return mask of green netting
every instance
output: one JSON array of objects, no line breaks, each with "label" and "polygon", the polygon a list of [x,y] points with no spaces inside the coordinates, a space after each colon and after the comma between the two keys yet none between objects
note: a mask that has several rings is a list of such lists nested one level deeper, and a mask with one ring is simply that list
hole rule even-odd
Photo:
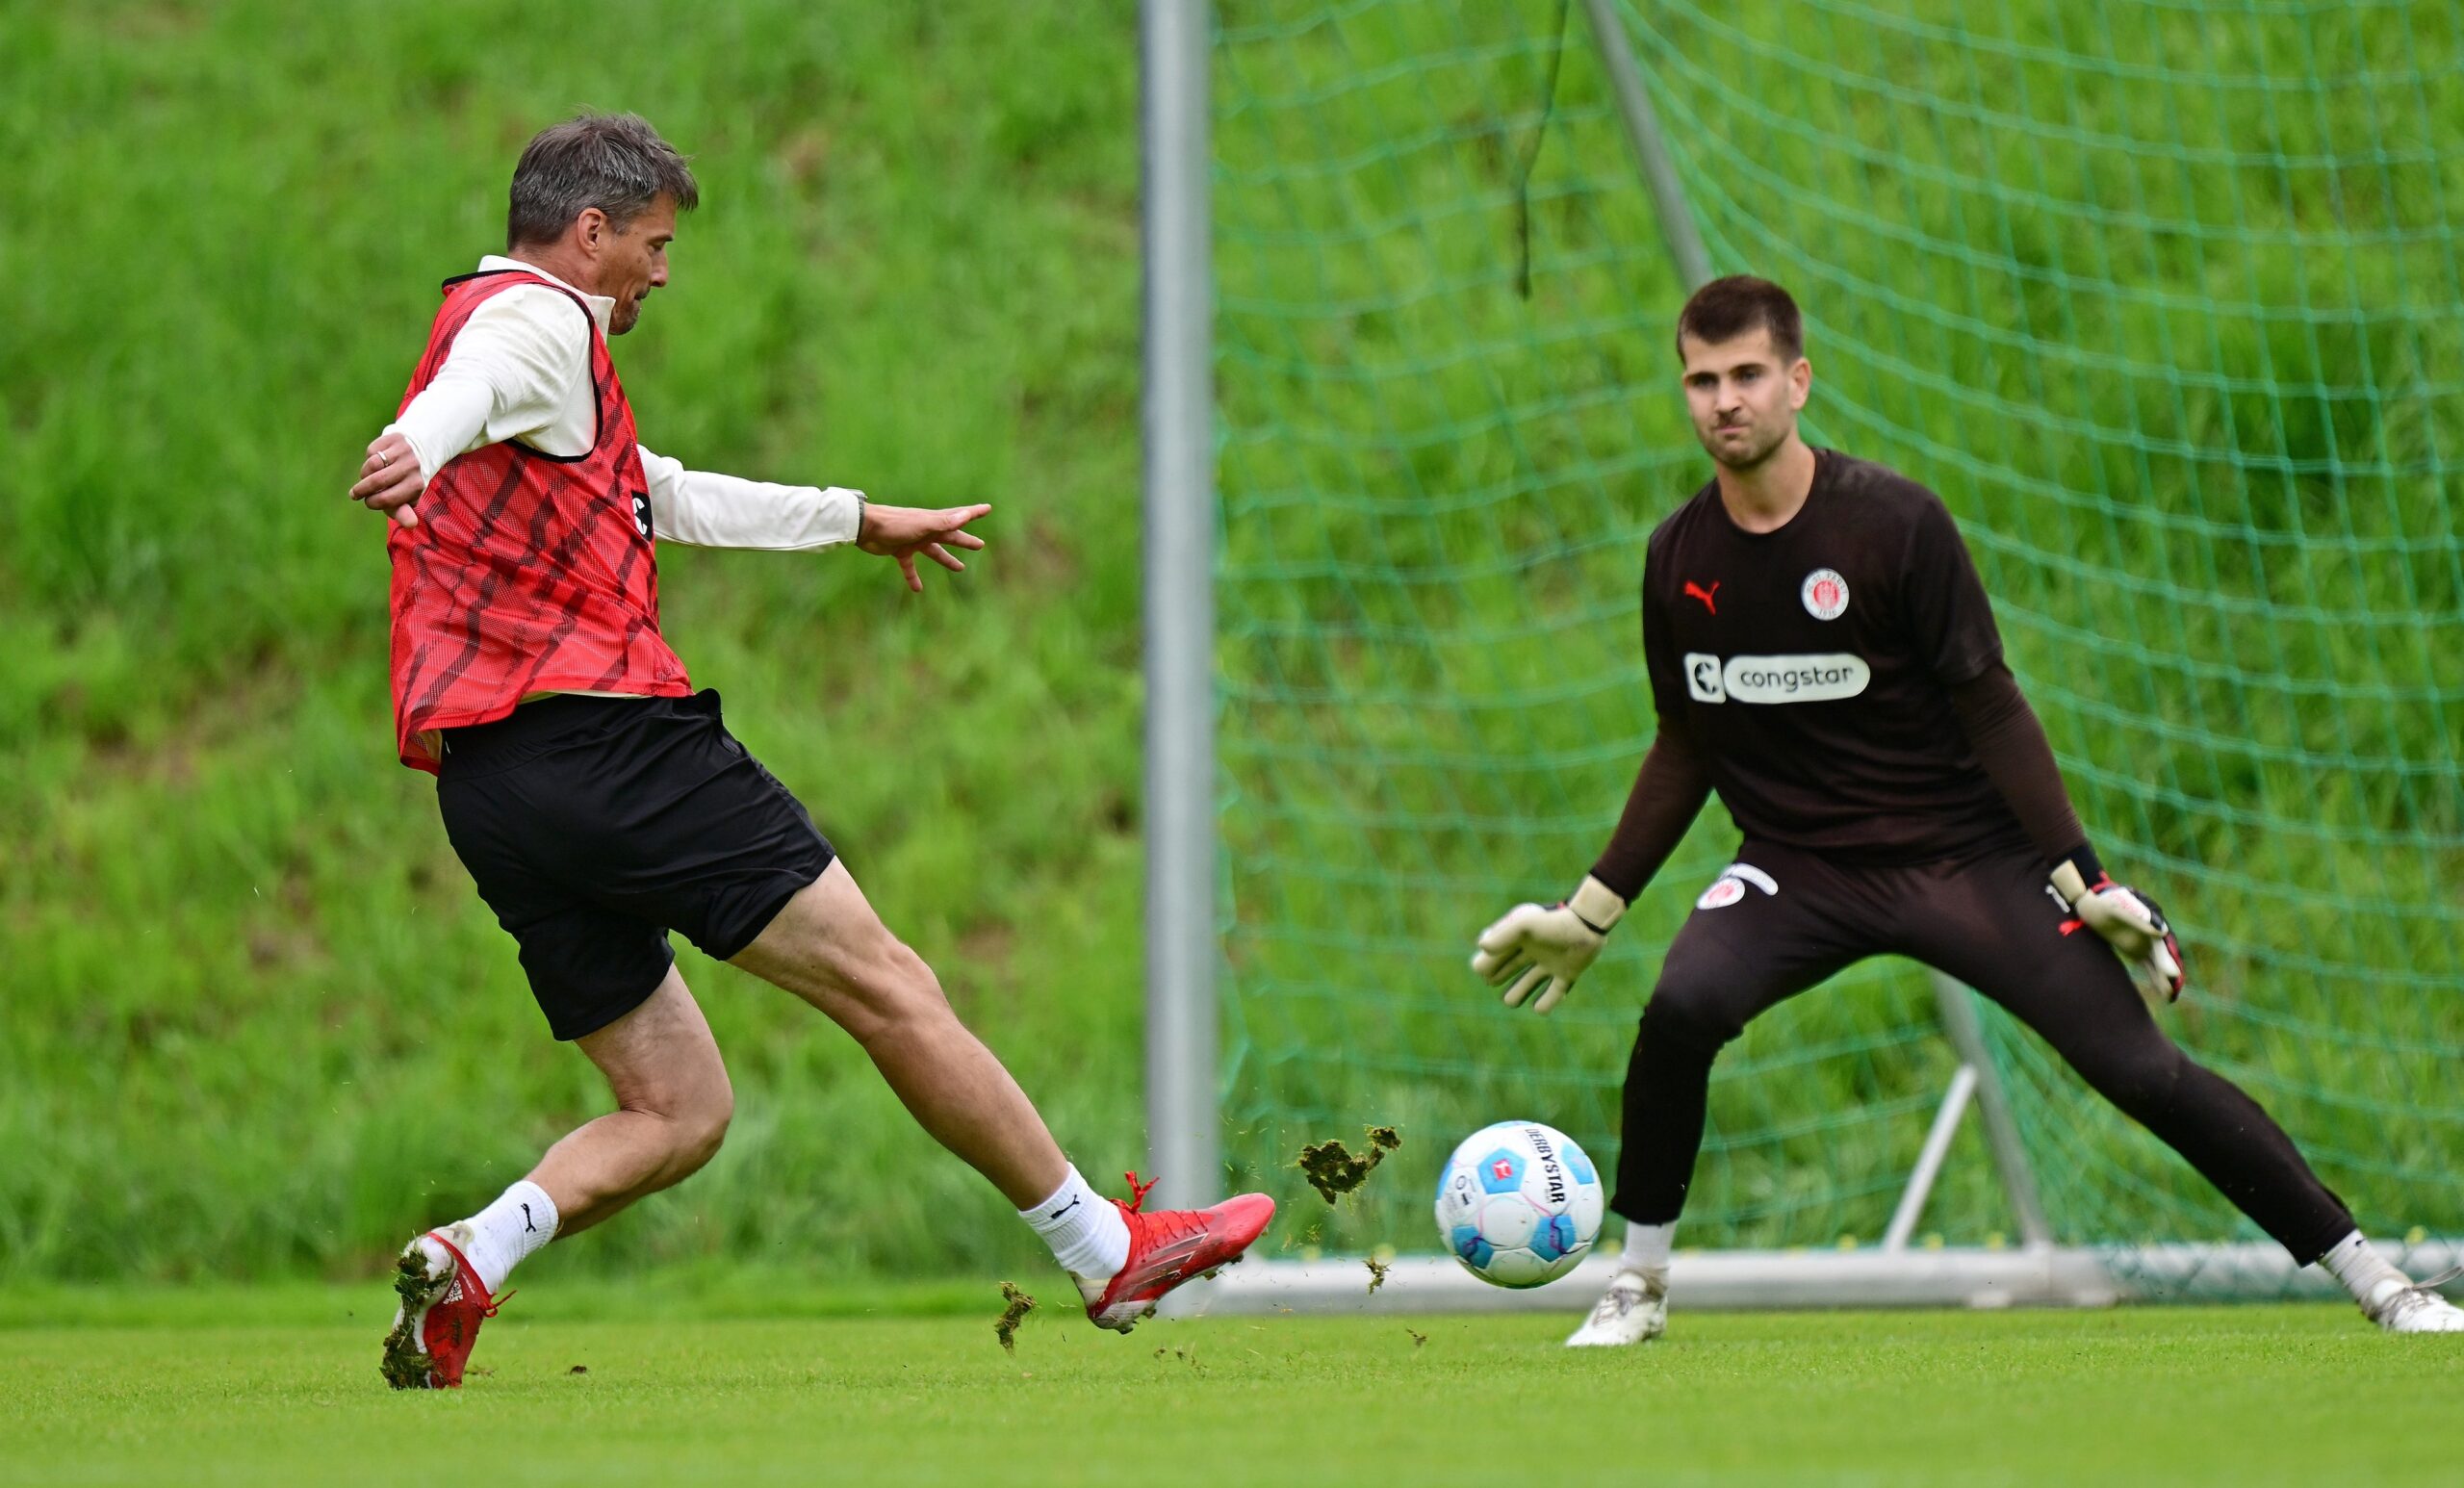
[{"label": "green netting", "polygon": [[[2170,1022],[2179,1039],[2271,1107],[2374,1231],[2464,1232],[2464,33],[2446,4],[2095,3],[1712,6],[1630,0],[1620,9],[1716,270],[1765,272],[1798,292],[1817,373],[1810,432],[1933,484],[1962,519],[2010,647],[2107,861],[2157,891],[2188,935],[2195,989]],[[1675,926],[1734,842],[1724,812],[1710,809],[1572,1002],[1549,1021],[1503,1014],[1462,965],[1476,928],[1513,900],[1564,893],[1604,841],[1652,730],[1634,617],[1643,537],[1707,472],[1683,422],[1668,338],[1681,297],[1582,15],[1552,0],[1258,2],[1218,7],[1215,196],[1222,536],[1218,593],[1226,1152],[1301,1208],[1300,1242],[1429,1248],[1424,1183],[1455,1135],[1511,1114],[1554,1121],[1609,1163],[1631,1024]],[[1721,1062],[1689,1244],[1826,1245],[1879,1236],[1953,1065],[1915,967],[1876,962],[1770,1015]],[[2010,1019],[1987,1016],[2060,1236],[2110,1244],[2258,1237],[2175,1159],[2096,1101]],[[1300,1142],[1402,1121],[1403,1176],[1330,1216],[1287,1167]],[[1972,1244],[2012,1226],[1972,1133],[1930,1210],[1927,1229]]]}]

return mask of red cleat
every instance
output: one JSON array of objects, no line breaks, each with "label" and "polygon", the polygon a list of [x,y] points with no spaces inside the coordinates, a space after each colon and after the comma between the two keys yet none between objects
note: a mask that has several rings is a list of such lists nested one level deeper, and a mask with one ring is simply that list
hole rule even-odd
[{"label": "red cleat", "polygon": [[[431,1231],[406,1246],[398,1262],[394,1285],[401,1303],[385,1341],[379,1371],[392,1389],[459,1389],[466,1364],[481,1322],[497,1314],[499,1303],[487,1291],[462,1250],[441,1231]],[[431,1242],[445,1253],[442,1262],[421,1242]]]},{"label": "red cleat", "polygon": [[[1274,1214],[1274,1201],[1264,1193],[1240,1194],[1205,1210],[1142,1212],[1143,1198],[1154,1184],[1140,1185],[1135,1172],[1125,1175],[1133,1193],[1130,1203],[1114,1200],[1130,1229],[1130,1250],[1126,1265],[1096,1294],[1086,1295],[1088,1316],[1099,1326],[1124,1333],[1156,1311],[1158,1301],[1176,1287],[1238,1260],[1265,1230]],[[1081,1280],[1082,1295],[1094,1284]]]}]

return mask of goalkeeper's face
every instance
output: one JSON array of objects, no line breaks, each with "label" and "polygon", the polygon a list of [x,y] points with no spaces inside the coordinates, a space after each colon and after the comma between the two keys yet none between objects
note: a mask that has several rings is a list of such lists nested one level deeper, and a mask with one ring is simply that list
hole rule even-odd
[{"label": "goalkeeper's face", "polygon": [[1783,448],[1795,431],[1797,417],[1810,391],[1810,366],[1803,356],[1784,361],[1766,328],[1758,326],[1730,340],[1712,344],[1688,335],[1681,340],[1682,376],[1691,419],[1699,441],[1715,461],[1727,469],[1742,472],[1759,467]]}]

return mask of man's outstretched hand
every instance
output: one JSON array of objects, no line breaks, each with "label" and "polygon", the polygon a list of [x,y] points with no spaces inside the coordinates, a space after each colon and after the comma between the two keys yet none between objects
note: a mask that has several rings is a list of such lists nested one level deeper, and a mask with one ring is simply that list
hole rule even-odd
[{"label": "man's outstretched hand", "polygon": [[390,514],[396,523],[406,527],[419,526],[419,518],[410,503],[423,492],[425,482],[419,461],[407,440],[398,433],[385,433],[370,443],[360,472],[360,478],[349,490],[350,497],[365,503],[370,509]]},{"label": "man's outstretched hand", "polygon": [[982,550],[986,540],[964,529],[968,524],[985,516],[991,510],[989,503],[937,509],[900,507],[877,504],[866,505],[856,543],[860,552],[895,557],[911,592],[924,592],[915,561],[919,553],[952,572],[962,572],[966,565],[947,549]]}]

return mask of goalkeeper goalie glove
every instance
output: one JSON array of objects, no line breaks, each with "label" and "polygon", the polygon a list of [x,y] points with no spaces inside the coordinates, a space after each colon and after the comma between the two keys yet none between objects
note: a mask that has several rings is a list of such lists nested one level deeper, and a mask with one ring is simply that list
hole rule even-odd
[{"label": "goalkeeper goalie glove", "polygon": [[2168,921],[2153,900],[2136,889],[2118,885],[2106,876],[2092,851],[2084,849],[2053,869],[2050,880],[2056,893],[2081,921],[2107,940],[2120,957],[2143,996],[2152,1005],[2177,999],[2184,984],[2180,946]]},{"label": "goalkeeper goalie glove", "polygon": [[1493,986],[1505,988],[1502,1000],[1508,1008],[1520,1007],[1537,986],[1547,985],[1532,1008],[1537,1013],[1548,1014],[1599,955],[1607,933],[1628,909],[1626,901],[1594,877],[1587,876],[1569,900],[1551,906],[1527,903],[1514,908],[1481,933],[1470,966]]}]

